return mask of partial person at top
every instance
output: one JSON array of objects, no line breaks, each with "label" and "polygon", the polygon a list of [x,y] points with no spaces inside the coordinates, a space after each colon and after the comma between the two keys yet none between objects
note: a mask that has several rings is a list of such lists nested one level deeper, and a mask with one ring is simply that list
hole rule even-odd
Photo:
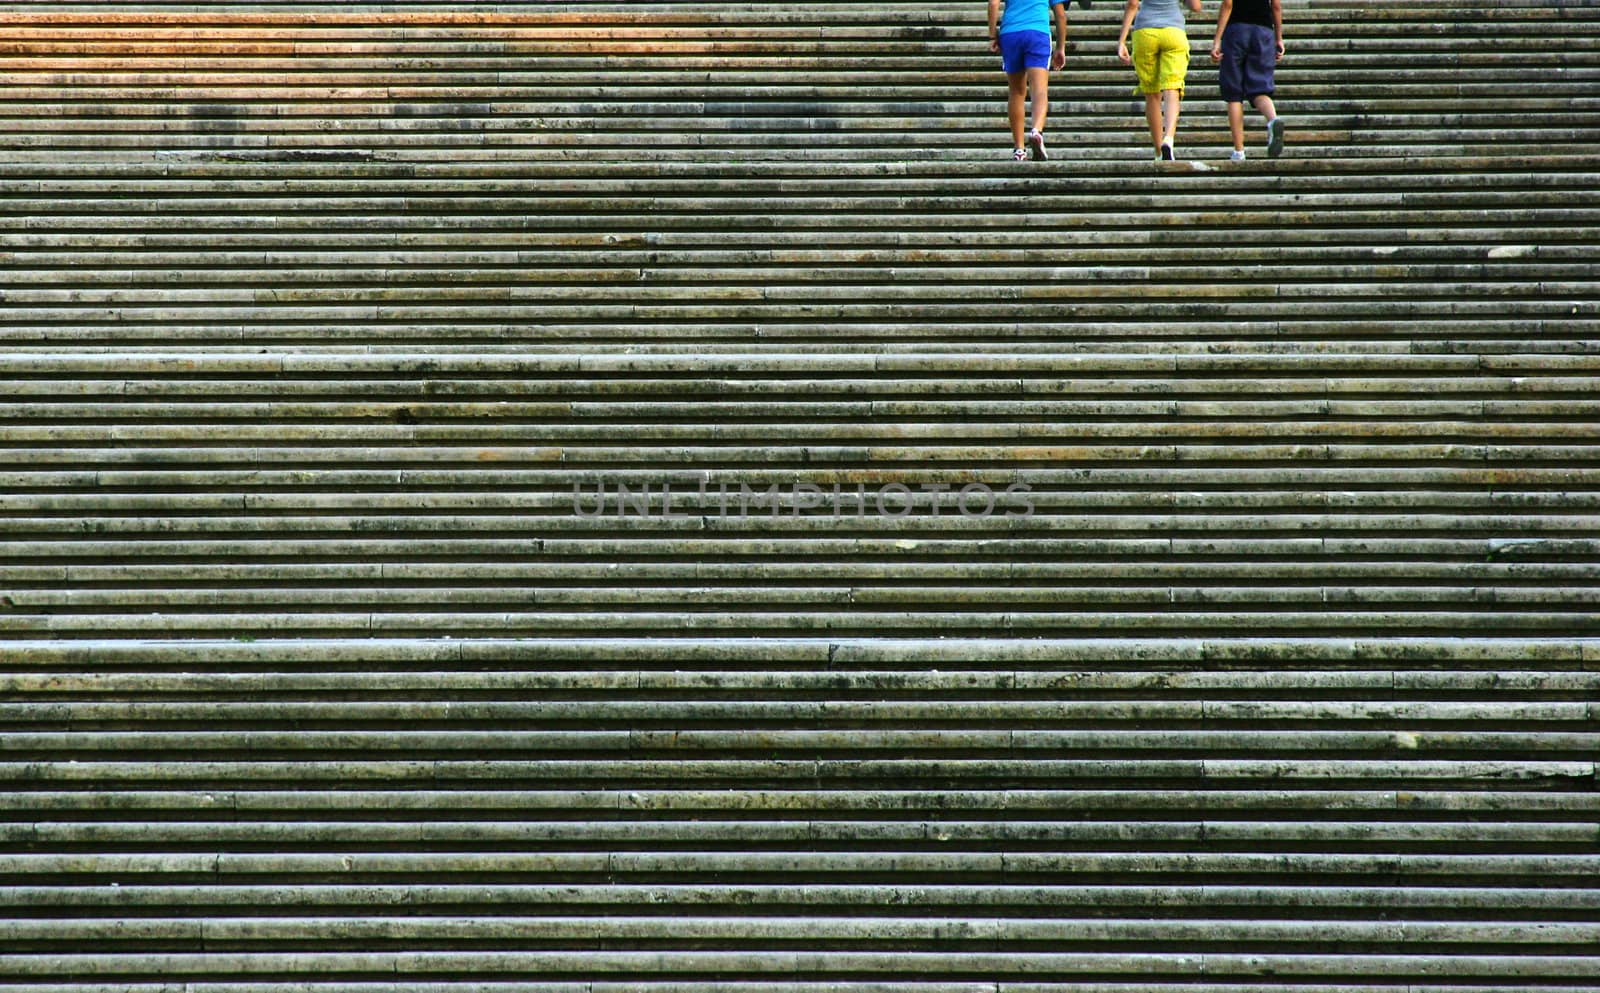
[{"label": "partial person at top", "polygon": [[[989,48],[1002,56],[1002,67],[1008,79],[1008,118],[1013,140],[1013,161],[1025,161],[1031,155],[1036,161],[1048,158],[1044,137],[1048,111],[1048,75],[1050,70],[1063,68],[1068,41],[1067,0],[1005,0],[1002,16],[1002,0],[988,0]],[[1031,94],[1033,126],[1025,132],[1027,102]],[[1089,8],[1089,0],[1078,0],[1080,7]],[[1052,20],[1055,31],[1054,46],[1051,39]]]},{"label": "partial person at top", "polygon": [[1242,161],[1246,159],[1244,135],[1244,103],[1249,102],[1265,119],[1267,132],[1266,153],[1269,158],[1279,157],[1283,148],[1285,123],[1278,115],[1274,101],[1276,64],[1285,53],[1281,0],[1222,0],[1211,56],[1218,64],[1219,85],[1227,108],[1233,146],[1232,161]]},{"label": "partial person at top", "polygon": [[[1117,51],[1122,62],[1134,66],[1138,81],[1137,91],[1144,97],[1146,115],[1156,159],[1169,161],[1177,158],[1175,139],[1190,56],[1190,45],[1187,37],[1185,15],[1179,0],[1127,0]],[[1201,0],[1184,0],[1190,12],[1201,13]]]}]

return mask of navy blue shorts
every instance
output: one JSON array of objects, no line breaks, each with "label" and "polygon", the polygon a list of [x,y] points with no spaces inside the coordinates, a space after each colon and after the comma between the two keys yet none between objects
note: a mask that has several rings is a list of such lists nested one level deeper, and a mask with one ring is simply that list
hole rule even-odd
[{"label": "navy blue shorts", "polygon": [[1052,51],[1051,37],[1048,33],[1031,30],[1002,33],[998,38],[1004,72],[1009,75],[1022,72],[1028,68],[1049,68]]},{"label": "navy blue shorts", "polygon": [[1275,88],[1274,72],[1277,59],[1276,35],[1272,27],[1246,23],[1231,22],[1226,27],[1221,42],[1223,56],[1218,68],[1218,77],[1223,99],[1227,102],[1247,102],[1261,95],[1273,95]]}]

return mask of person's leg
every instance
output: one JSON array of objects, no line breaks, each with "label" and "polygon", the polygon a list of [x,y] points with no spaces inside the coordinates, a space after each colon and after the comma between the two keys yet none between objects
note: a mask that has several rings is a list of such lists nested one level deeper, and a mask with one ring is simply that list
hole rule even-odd
[{"label": "person's leg", "polygon": [[1226,105],[1235,159],[1244,153],[1244,104],[1247,99],[1243,77],[1247,52],[1248,35],[1245,24],[1229,23],[1220,40],[1221,57],[1218,66],[1218,81],[1222,97]]},{"label": "person's leg", "polygon": [[1162,92],[1161,99],[1163,109],[1164,127],[1163,139],[1167,145],[1174,145],[1180,111],[1181,99],[1181,91],[1174,89],[1169,89]]},{"label": "person's leg", "polygon": [[1178,28],[1163,29],[1163,48],[1159,61],[1159,70],[1163,123],[1162,146],[1174,150],[1170,156],[1175,158],[1176,133],[1179,120],[1181,101],[1190,53],[1190,46],[1184,31]]},{"label": "person's leg", "polygon": [[1244,148],[1244,111],[1242,102],[1230,101],[1227,105],[1227,112],[1233,146],[1235,152],[1242,152]]},{"label": "person's leg", "polygon": [[1148,93],[1144,95],[1146,116],[1151,136],[1152,146],[1158,153],[1163,140],[1164,132],[1162,118],[1161,93]]},{"label": "person's leg", "polygon": [[1277,57],[1275,34],[1271,28],[1253,25],[1240,33],[1243,37],[1243,50],[1240,56],[1241,74],[1240,85],[1254,107],[1269,123],[1278,116],[1272,97],[1275,90],[1275,68]]},{"label": "person's leg", "polygon": [[1285,127],[1283,119],[1277,115],[1275,106],[1269,96],[1257,97],[1256,105],[1267,118],[1267,153],[1269,158],[1275,158],[1282,154],[1284,141]]},{"label": "person's leg", "polygon": [[1032,111],[1032,129],[1042,133],[1045,129],[1048,112],[1048,88],[1049,70],[1045,68],[1028,68],[1027,73],[1027,85],[1031,93]]},{"label": "person's leg", "polygon": [[1024,149],[1025,111],[1028,72],[1024,71],[1007,74],[1008,86],[1008,118],[1013,140],[1014,149]]},{"label": "person's leg", "polygon": [[1140,29],[1132,32],[1130,48],[1133,65],[1145,103],[1145,110],[1152,146],[1159,159],[1163,130],[1161,116],[1160,91],[1158,81],[1160,50],[1158,35],[1154,29]]},{"label": "person's leg", "polygon": [[1279,117],[1272,96],[1275,90],[1275,69],[1277,54],[1276,38],[1272,29],[1264,26],[1250,26],[1250,34],[1242,62],[1242,83],[1253,107],[1261,113],[1267,124],[1267,153],[1269,158],[1275,158],[1283,151],[1284,123]]},{"label": "person's leg", "polygon": [[1279,119],[1275,105],[1270,95],[1260,94],[1253,99],[1252,103],[1265,119],[1267,127],[1267,153],[1270,158],[1275,158],[1281,155],[1284,138],[1284,123]]}]

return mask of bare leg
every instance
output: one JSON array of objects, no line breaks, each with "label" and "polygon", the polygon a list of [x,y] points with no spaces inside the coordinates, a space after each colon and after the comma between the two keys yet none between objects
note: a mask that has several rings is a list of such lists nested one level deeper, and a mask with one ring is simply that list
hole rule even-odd
[{"label": "bare leg", "polygon": [[1270,96],[1262,94],[1253,99],[1253,103],[1267,121],[1267,154],[1269,158],[1275,158],[1282,153],[1284,136],[1283,123],[1277,115],[1275,106]]},{"label": "bare leg", "polygon": [[1163,133],[1161,109],[1161,94],[1156,93],[1145,94],[1145,106],[1147,121],[1149,126],[1153,147],[1158,150],[1163,140]]},{"label": "bare leg", "polygon": [[1178,90],[1164,90],[1161,95],[1164,112],[1165,122],[1164,140],[1169,144],[1173,144],[1178,123],[1181,97]]},{"label": "bare leg", "polygon": [[1244,151],[1244,121],[1243,104],[1239,102],[1228,102],[1227,107],[1227,113],[1234,151]]},{"label": "bare leg", "polygon": [[1024,139],[1025,119],[1024,115],[1027,89],[1027,74],[1023,72],[1007,74],[1008,86],[1008,117],[1013,139],[1014,148],[1019,149],[1024,148]]},{"label": "bare leg", "polygon": [[1048,110],[1048,86],[1049,70],[1044,68],[1028,68],[1027,73],[1027,83],[1031,92],[1032,108],[1032,128],[1044,132]]}]

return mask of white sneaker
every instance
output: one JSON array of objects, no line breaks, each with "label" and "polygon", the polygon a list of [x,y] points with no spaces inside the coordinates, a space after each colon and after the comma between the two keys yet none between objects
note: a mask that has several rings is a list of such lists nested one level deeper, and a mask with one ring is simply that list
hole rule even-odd
[{"label": "white sneaker", "polygon": [[1234,150],[1230,156],[1230,161],[1237,162],[1241,162],[1246,160],[1246,153],[1241,150]]},{"label": "white sneaker", "polygon": [[1046,151],[1043,137],[1041,133],[1038,129],[1033,129],[1028,136],[1028,143],[1031,149],[1033,159],[1042,161],[1048,158]]}]

